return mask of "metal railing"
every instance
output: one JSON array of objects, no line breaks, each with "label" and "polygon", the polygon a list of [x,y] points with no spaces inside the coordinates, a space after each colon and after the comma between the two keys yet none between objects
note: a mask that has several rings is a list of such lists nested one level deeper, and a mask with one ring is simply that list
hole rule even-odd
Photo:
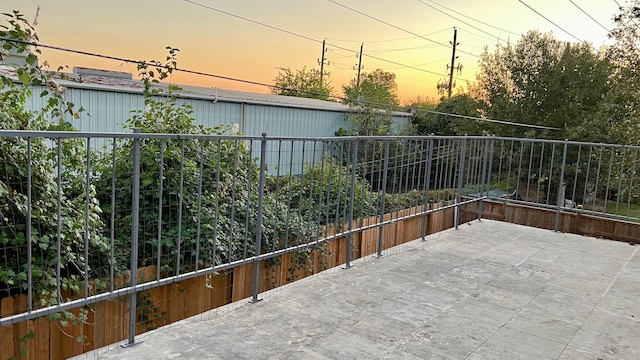
[{"label": "metal railing", "polygon": [[[0,131],[0,221],[0,250],[4,256],[0,274],[0,297],[27,294],[27,310],[0,318],[0,327],[106,300],[129,295],[129,344],[135,343],[136,294],[145,290],[319,246],[334,239],[347,238],[345,268],[351,267],[351,238],[358,232],[415,217],[423,217],[422,239],[428,234],[426,215],[454,207],[456,229],[459,223],[461,205],[479,201],[479,219],[482,215],[482,200],[489,198],[557,209],[556,231],[561,211],[584,211],[592,214],[638,220],[637,147],[583,143],[488,137],[365,137],[299,138],[169,134]],[[138,279],[137,268],[155,264],[156,273],[153,279]],[[254,266],[253,300],[258,301],[259,266]],[[382,255],[382,231],[378,232],[377,255]],[[91,144],[96,141],[107,144],[97,152]]]}]

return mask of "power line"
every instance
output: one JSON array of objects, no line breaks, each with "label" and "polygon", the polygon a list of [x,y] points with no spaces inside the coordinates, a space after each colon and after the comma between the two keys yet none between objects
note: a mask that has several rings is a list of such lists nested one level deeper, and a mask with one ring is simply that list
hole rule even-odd
[{"label": "power line", "polygon": [[560,26],[555,23],[527,4],[522,0],[518,0],[518,1],[544,19],[558,28],[575,39],[579,42],[584,42],[578,38]]},{"label": "power line", "polygon": [[[228,12],[208,5],[202,4],[192,0],[182,0],[188,3],[195,5],[217,12],[245,21],[249,22],[291,35],[321,44],[322,41],[311,37],[278,27],[245,17]],[[410,66],[393,61],[374,56],[373,55],[363,54],[365,56],[374,59],[410,69],[432,74],[440,75],[442,74],[431,71]],[[334,44],[329,44],[336,48],[358,54],[358,51],[354,51]],[[444,45],[429,39],[428,40],[440,45]],[[470,55],[479,57],[470,53]],[[421,38],[428,39],[423,37]]]},{"label": "power line", "polygon": [[[315,95],[322,95],[334,99],[344,101],[352,100],[345,97],[323,94],[276,86],[256,81],[242,79],[192,70],[159,65],[143,61],[95,53],[86,51],[71,49],[29,41],[0,37],[0,41],[4,41],[17,43],[60,51],[95,57],[122,62],[163,68],[164,69],[171,69],[176,71],[209,77],[255,85],[284,90],[295,90],[302,94]],[[436,114],[449,116],[504,124],[523,127],[538,128],[554,130],[563,130],[559,128],[554,128],[515,122],[476,117],[466,116],[449,113],[445,113],[420,109],[416,110]],[[367,105],[385,107],[399,111],[407,111],[406,107],[390,104],[361,100],[359,102]],[[189,89],[189,92],[206,95],[210,96],[212,94]]]},{"label": "power line", "polygon": [[457,14],[464,17],[477,22],[484,25],[495,29],[507,33],[517,36],[521,36],[521,34],[510,31],[484,22],[469,16],[463,14],[459,12],[445,6],[441,4],[431,0],[426,0],[428,1],[439,6]]},{"label": "power line", "polygon": [[426,112],[439,115],[443,115],[467,119],[484,121],[494,123],[499,123],[501,124],[517,126],[533,128],[551,130],[564,130],[560,128],[550,127],[540,125],[528,124],[519,123],[511,121],[498,120],[492,119],[469,116],[453,114],[446,113],[428,110],[423,110]]},{"label": "power line", "polygon": [[[460,30],[463,30],[467,35],[467,33],[475,36],[482,39],[489,40],[495,40],[495,38],[490,38],[486,36],[479,34],[469,30],[466,28],[456,27]],[[499,40],[501,40],[500,38]]]},{"label": "power line", "polygon": [[[449,45],[445,43],[441,43],[418,34],[395,25],[375,17],[367,14],[363,12],[345,5],[333,0],[326,0],[336,5],[344,8],[373,20],[384,24],[388,26],[396,29],[410,34],[416,37],[426,40],[435,44],[449,48]],[[462,52],[466,54],[478,58],[479,56],[466,52]]]},{"label": "power line", "polygon": [[609,32],[610,30],[608,29],[599,22],[584,10],[573,1],[571,0],[568,1],[571,3],[588,17],[601,27],[606,31]]},{"label": "power line", "polygon": [[209,10],[217,12],[239,19],[249,22],[272,29],[278,31],[314,42],[321,43],[322,41],[291,31],[271,25],[255,20],[245,17],[228,12],[217,8],[190,0],[182,0],[188,3],[205,8]]},{"label": "power line", "polygon": [[496,39],[501,40],[500,37],[494,35],[483,30],[455,17],[455,16],[448,14],[442,10],[439,9],[421,0],[417,0],[424,5],[429,7],[443,14],[463,23],[464,24],[469,26],[475,29]]},{"label": "power line", "polygon": [[416,37],[417,36],[399,38],[382,40],[358,40],[336,39],[331,39],[327,38],[327,40],[337,41],[344,42],[371,43],[393,42],[395,41],[409,40],[412,39],[419,38],[422,36],[429,36],[448,31],[452,29],[451,27],[447,27],[447,28],[430,33],[426,34]]}]

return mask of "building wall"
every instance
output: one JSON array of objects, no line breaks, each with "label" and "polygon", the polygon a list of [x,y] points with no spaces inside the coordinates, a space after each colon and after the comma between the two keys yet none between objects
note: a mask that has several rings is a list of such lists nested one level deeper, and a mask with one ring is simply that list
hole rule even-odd
[{"label": "building wall", "polygon": [[[191,105],[196,124],[211,128],[224,125],[227,134],[233,131],[249,136],[261,136],[264,132],[270,137],[296,137],[308,139],[289,140],[278,143],[269,142],[266,161],[272,174],[292,170],[297,174],[301,173],[306,165],[319,162],[327,153],[326,141],[318,140],[319,137],[333,137],[338,129],[343,128],[349,129],[351,124],[344,111],[296,108],[284,106],[236,103],[203,99],[187,98],[180,100]],[[77,120],[73,120],[72,125],[81,132],[131,132],[124,123],[132,116],[132,111],[145,109],[143,94],[133,92],[80,88],[67,88],[65,95],[66,100],[73,102],[76,108],[84,107],[87,111]],[[91,140],[92,148],[102,151],[111,151],[111,140],[96,138]],[[29,103],[31,110],[43,107],[45,100],[39,97],[40,89],[35,89]],[[409,122],[409,116],[394,116],[394,132],[404,128]],[[259,141],[250,142],[252,153],[257,157],[260,151]]]}]

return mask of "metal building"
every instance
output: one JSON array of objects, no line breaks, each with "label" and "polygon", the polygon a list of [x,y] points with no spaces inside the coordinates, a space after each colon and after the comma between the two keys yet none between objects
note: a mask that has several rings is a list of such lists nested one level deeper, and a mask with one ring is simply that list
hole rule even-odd
[{"label": "metal building", "polygon": [[[251,136],[259,136],[263,133],[273,136],[304,137],[331,137],[341,128],[349,129],[351,125],[347,117],[352,108],[341,103],[305,98],[219,89],[180,85],[182,100],[192,106],[197,124],[209,127],[229,124],[235,132]],[[131,117],[132,110],[144,110],[143,85],[129,73],[82,68],[76,67],[66,80],[58,80],[59,85],[66,87],[64,98],[74,103],[76,107],[83,106],[91,116],[83,115],[72,123],[80,131],[95,132],[128,132],[123,125],[126,120]],[[402,129],[410,123],[411,113],[396,112],[393,115],[393,129]],[[43,99],[33,96],[30,105],[34,109],[42,106]]]}]

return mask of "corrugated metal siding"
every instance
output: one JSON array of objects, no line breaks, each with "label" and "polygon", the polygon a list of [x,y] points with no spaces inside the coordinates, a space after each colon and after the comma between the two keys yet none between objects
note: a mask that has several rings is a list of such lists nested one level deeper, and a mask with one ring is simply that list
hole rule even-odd
[{"label": "corrugated metal siding", "polygon": [[[270,136],[303,137],[328,137],[335,136],[335,132],[341,127],[351,126],[345,120],[345,114],[340,112],[300,109],[254,105],[245,105],[245,135],[260,136],[263,132]],[[267,146],[267,155],[266,162],[269,166],[269,174],[278,174],[278,166],[282,171],[291,169],[295,175],[302,173],[305,164],[309,164],[320,161],[324,155],[322,143],[310,141],[300,141],[285,141],[280,144],[271,141]],[[259,149],[253,148],[254,157],[259,155]]]},{"label": "corrugated metal siding", "polygon": [[410,121],[411,117],[407,116],[401,116],[395,115],[394,114],[393,119],[391,126],[391,130],[392,134],[398,135],[406,129],[406,128],[410,123]]},{"label": "corrugated metal siding", "polygon": [[82,105],[91,116],[83,114],[79,120],[73,121],[73,125],[80,131],[95,132],[131,132],[131,130],[125,130],[125,121],[131,117],[132,111],[145,109],[144,99],[141,95],[135,94],[116,92],[110,92],[82,89],[69,88],[65,94],[66,99],[74,103],[77,109]]},{"label": "corrugated metal siding", "polygon": [[346,126],[345,116],[343,112],[300,109],[257,105],[245,105],[245,134],[252,136],[259,136],[264,132],[271,136],[323,137],[334,136],[338,128]]},{"label": "corrugated metal siding", "polygon": [[232,126],[235,124],[240,124],[241,120],[242,104],[219,102],[213,102],[208,100],[190,99],[185,99],[181,100],[192,106],[194,112],[193,115],[196,120],[195,123],[209,128],[213,128],[220,125]]}]

